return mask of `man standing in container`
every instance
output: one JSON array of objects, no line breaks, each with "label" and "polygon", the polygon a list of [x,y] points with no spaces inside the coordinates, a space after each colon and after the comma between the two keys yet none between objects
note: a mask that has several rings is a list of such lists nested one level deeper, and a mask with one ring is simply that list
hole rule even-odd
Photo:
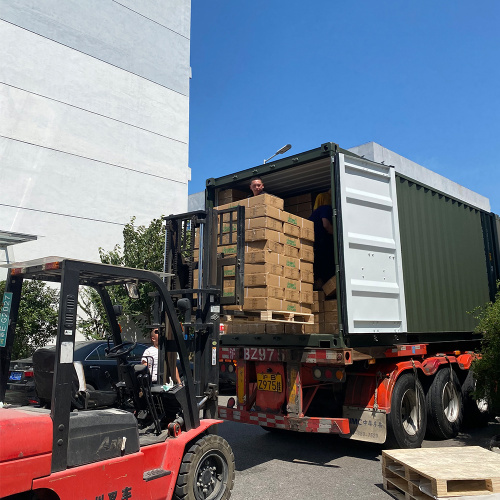
[{"label": "man standing in container", "polygon": [[330,192],[318,194],[313,211],[309,219],[314,222],[314,231],[315,235],[314,248],[314,289],[321,289],[322,285],[328,281],[335,273],[332,219],[333,215]]},{"label": "man standing in container", "polygon": [[264,187],[264,185],[261,178],[257,177],[255,177],[250,180],[250,184],[249,186],[253,194],[253,196],[257,196],[261,194],[265,194]]}]

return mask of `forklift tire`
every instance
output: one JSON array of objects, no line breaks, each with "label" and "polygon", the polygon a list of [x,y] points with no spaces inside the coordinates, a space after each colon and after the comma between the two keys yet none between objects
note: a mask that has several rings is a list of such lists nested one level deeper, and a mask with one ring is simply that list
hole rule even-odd
[{"label": "forklift tire", "polygon": [[230,498],[234,482],[235,470],[235,462],[233,453],[227,441],[218,435],[209,434],[197,439],[186,452],[182,461],[174,493],[174,500],[226,500]]},{"label": "forklift tire", "polygon": [[391,410],[387,417],[387,433],[386,446],[392,448],[419,448],[424,438],[426,429],[427,417],[424,392],[420,381],[414,377],[412,373],[406,373],[397,378],[393,391],[391,401]]},{"label": "forklift tire", "polygon": [[428,414],[428,424],[427,428],[429,437],[439,439],[450,439],[456,437],[460,429],[463,418],[463,406],[461,386],[458,377],[455,372],[447,366],[440,369],[436,374],[426,394],[426,402]]}]

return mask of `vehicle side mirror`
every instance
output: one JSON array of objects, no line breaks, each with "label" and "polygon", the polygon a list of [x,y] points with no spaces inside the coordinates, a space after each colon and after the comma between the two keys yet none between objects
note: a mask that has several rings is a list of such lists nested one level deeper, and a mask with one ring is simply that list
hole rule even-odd
[{"label": "vehicle side mirror", "polygon": [[138,287],[136,283],[127,283],[125,284],[128,296],[132,299],[139,299],[139,292]]}]

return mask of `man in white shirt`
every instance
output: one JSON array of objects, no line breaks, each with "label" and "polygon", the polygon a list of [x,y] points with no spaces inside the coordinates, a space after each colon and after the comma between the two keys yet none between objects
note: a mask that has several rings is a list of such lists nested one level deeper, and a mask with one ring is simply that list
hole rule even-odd
[{"label": "man in white shirt", "polygon": [[149,347],[144,351],[143,356],[141,361],[143,365],[148,365],[149,370],[151,374],[153,383],[157,382],[158,354],[158,343],[159,333],[158,328],[153,328],[151,332],[151,340],[153,345]]}]

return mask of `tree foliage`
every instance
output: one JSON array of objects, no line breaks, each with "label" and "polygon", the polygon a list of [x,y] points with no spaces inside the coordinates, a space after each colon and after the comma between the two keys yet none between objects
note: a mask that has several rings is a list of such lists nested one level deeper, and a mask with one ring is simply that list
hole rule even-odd
[{"label": "tree foliage", "polygon": [[[22,290],[12,354],[12,359],[25,358],[31,356],[36,349],[45,345],[57,334],[59,295],[58,290],[50,287],[41,281],[31,280],[24,280]],[[0,281],[0,298],[3,297],[6,281]]]},{"label": "tree foliage", "polygon": [[496,295],[495,302],[490,302],[480,309],[477,315],[479,321],[476,331],[483,334],[481,346],[481,358],[473,362],[473,368],[476,378],[476,398],[480,399],[484,398],[490,401],[492,409],[496,413],[500,412],[500,290]]},{"label": "tree foliage", "polygon": [[[135,217],[132,217],[129,223],[123,229],[123,245],[118,244],[110,251],[99,248],[100,261],[107,264],[157,271],[163,271],[165,230],[162,218],[155,219],[147,226],[142,225],[134,227]],[[139,299],[129,299],[126,289],[120,286],[107,287],[112,303],[122,305],[124,314],[131,318],[141,327],[152,323],[152,307],[153,299],[148,295],[154,290],[152,285],[147,284],[139,284]],[[104,338],[109,332],[107,319],[99,296],[95,290],[88,289],[79,296],[79,306],[86,313],[79,317],[78,327],[87,338]]]}]

